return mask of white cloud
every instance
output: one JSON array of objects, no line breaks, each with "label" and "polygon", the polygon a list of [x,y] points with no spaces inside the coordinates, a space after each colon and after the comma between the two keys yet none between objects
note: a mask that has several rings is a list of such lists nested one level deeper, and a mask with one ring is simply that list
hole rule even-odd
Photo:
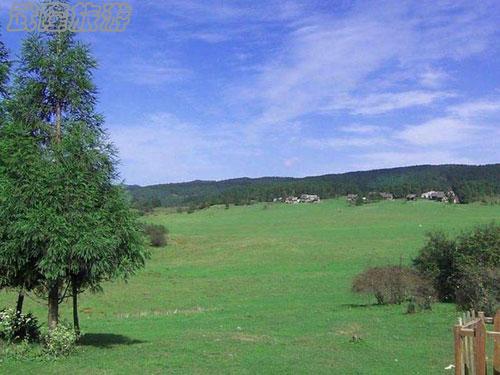
[{"label": "white cloud", "polygon": [[[419,71],[416,66],[432,66],[443,59],[460,60],[482,52],[489,46],[496,29],[495,4],[490,2],[473,5],[464,1],[442,4],[424,1],[418,3],[403,1],[356,5],[343,18],[309,17],[285,41],[284,45],[261,68],[254,84],[249,81],[245,82],[241,93],[245,99],[259,101],[262,111],[257,122],[270,124],[289,120],[313,113],[347,110],[355,114],[373,115],[415,106],[427,106],[439,100],[448,98],[452,95],[446,91],[429,91],[446,81],[447,73],[436,68]],[[378,83],[385,78],[390,79],[389,84],[397,88],[387,92]]]},{"label": "white cloud", "polygon": [[422,124],[407,127],[403,130],[396,134],[396,138],[407,142],[411,144],[423,146],[429,145],[446,144],[456,144],[464,141],[471,142],[474,134],[478,129],[459,119],[445,117],[431,120]]},{"label": "white cloud", "polygon": [[440,87],[447,81],[451,79],[450,75],[443,70],[437,69],[427,68],[420,74],[419,79],[421,85],[425,87],[432,88],[436,88]]},{"label": "white cloud", "polygon": [[351,124],[351,125],[340,127],[339,130],[343,132],[350,133],[366,134],[373,133],[374,133],[383,129],[379,126],[372,125],[356,124]]},{"label": "white cloud", "polygon": [[121,68],[114,70],[115,74],[122,79],[135,84],[150,86],[160,86],[166,83],[182,80],[190,76],[190,71],[180,66],[172,60],[164,60],[151,58],[149,61],[141,60],[135,60],[127,64],[123,64]]},{"label": "white cloud", "polygon": [[138,124],[131,126],[112,126],[110,130],[111,138],[120,151],[120,157],[122,161],[122,166],[125,176],[141,176],[143,181],[147,183],[159,183],[167,181],[174,181],[195,179],[199,176],[213,173],[218,168],[210,157],[210,153],[221,151],[227,141],[221,134],[214,135],[207,132],[204,128],[180,121],[174,115],[167,113],[156,113],[146,117]]},{"label": "white cloud", "polygon": [[198,33],[194,33],[190,35],[192,39],[204,41],[204,42],[213,44],[218,43],[224,42],[230,39],[228,35],[223,33],[217,32],[200,32]]},{"label": "white cloud", "polygon": [[455,94],[439,91],[428,91],[414,90],[410,91],[393,93],[384,93],[372,94],[365,97],[349,98],[338,100],[334,103],[334,108],[340,109],[345,108],[349,109],[353,114],[374,115],[390,112],[395,110],[428,105],[434,102],[448,98],[453,97]]},{"label": "white cloud", "polygon": [[355,158],[359,160],[354,166],[355,169],[368,169],[385,168],[399,166],[407,166],[427,164],[470,164],[475,162],[475,161],[461,155],[447,151],[433,150],[429,151],[385,151],[361,154]]},{"label": "white cloud", "polygon": [[486,115],[496,114],[500,114],[500,100],[479,100],[477,101],[467,102],[452,106],[447,110],[452,114],[456,116],[467,118]]},{"label": "white cloud", "polygon": [[330,148],[334,149],[347,148],[367,148],[375,146],[386,145],[390,143],[390,140],[386,137],[381,137],[367,136],[365,137],[344,137],[321,139],[310,139],[305,141],[305,144],[311,147],[321,149],[325,149]]}]

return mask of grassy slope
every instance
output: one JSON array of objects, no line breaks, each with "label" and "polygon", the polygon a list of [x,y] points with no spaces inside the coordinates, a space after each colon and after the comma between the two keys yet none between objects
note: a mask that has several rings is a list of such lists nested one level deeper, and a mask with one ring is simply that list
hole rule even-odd
[{"label": "grassy slope", "polygon": [[[408,262],[422,244],[425,231],[438,228],[454,233],[477,223],[486,223],[500,216],[500,206],[461,205],[453,206],[430,202],[386,202],[360,207],[348,207],[343,201],[333,200],[316,205],[278,205],[222,208],[216,207],[191,214],[159,214],[148,217],[148,221],[164,224],[170,229],[172,240],[167,249],[155,250],[147,268],[126,285],[119,283],[107,285],[105,295],[84,295],[81,300],[83,330],[87,333],[82,349],[70,358],[51,363],[2,361],[0,373],[35,371],[39,373],[165,373],[274,373],[419,374],[440,373],[453,360],[451,329],[456,314],[452,305],[436,305],[433,311],[409,316],[404,314],[404,306],[374,307],[370,298],[353,295],[350,291],[350,283],[353,276],[368,265]],[[15,303],[15,295],[1,294],[0,306]],[[45,318],[44,307],[28,301],[28,308]],[[352,333],[359,333],[363,339],[360,343],[349,343]],[[69,318],[69,311],[66,306],[63,313]]]}]

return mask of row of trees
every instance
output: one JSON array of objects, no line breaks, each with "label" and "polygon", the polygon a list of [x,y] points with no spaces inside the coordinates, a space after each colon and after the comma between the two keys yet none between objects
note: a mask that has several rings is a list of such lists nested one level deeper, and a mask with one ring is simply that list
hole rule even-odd
[{"label": "row of trees", "polygon": [[418,194],[431,190],[447,191],[451,189],[457,194],[461,202],[466,203],[500,195],[500,164],[480,166],[450,165],[409,167],[302,178],[280,178],[238,179],[222,181],[195,181],[187,183],[157,185],[144,187],[129,186],[128,189],[137,208],[146,210],[162,206],[193,206],[231,203],[236,204],[247,204],[257,201],[271,201],[275,198],[289,195],[316,194],[323,198],[332,198],[349,194],[367,195],[369,192],[378,191],[392,192],[396,197],[404,197],[408,194]]},{"label": "row of trees", "polygon": [[75,330],[79,331],[78,308],[78,295],[86,290],[98,291],[104,281],[128,277],[143,266],[148,254],[143,246],[141,233],[121,187],[117,185],[116,156],[113,146],[106,139],[102,117],[96,111],[96,88],[91,77],[98,63],[90,54],[89,47],[77,41],[71,32],[31,34],[23,42],[19,60],[15,66],[9,61],[6,47],[0,43],[0,92],[2,96],[0,131],[0,287],[19,290],[17,311],[21,312],[25,293],[31,293],[46,300],[48,305],[48,327],[53,330],[58,324],[60,302],[72,297]]}]

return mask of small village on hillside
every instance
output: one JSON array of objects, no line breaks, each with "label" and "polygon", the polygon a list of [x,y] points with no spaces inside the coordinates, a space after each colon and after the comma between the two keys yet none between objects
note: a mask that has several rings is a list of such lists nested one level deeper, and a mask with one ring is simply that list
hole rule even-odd
[{"label": "small village on hillside", "polygon": [[[461,202],[458,197],[453,190],[449,189],[447,192],[441,191],[436,191],[432,190],[421,194],[420,198],[439,202],[457,204]],[[348,194],[346,198],[349,203],[354,203],[359,200],[366,202],[381,200],[393,200],[397,198],[394,195],[394,194],[386,192],[371,192],[366,196],[361,196],[358,194]],[[418,199],[418,194],[407,194],[405,198],[408,201],[414,201]]]},{"label": "small village on hillside", "polygon": [[[346,198],[348,202],[353,204],[357,202],[370,202],[382,200],[391,200],[398,199],[392,193],[386,192],[371,192],[364,196],[357,194],[348,194]],[[458,196],[451,189],[446,192],[442,191],[436,191],[432,190],[421,194],[420,198],[439,202],[456,204],[460,203]],[[321,201],[320,196],[313,194],[303,194],[299,196],[294,196],[278,197],[273,199],[273,203],[297,204],[302,203],[320,203]],[[409,194],[404,198],[408,201],[414,201],[418,199],[420,195],[414,194]]]}]

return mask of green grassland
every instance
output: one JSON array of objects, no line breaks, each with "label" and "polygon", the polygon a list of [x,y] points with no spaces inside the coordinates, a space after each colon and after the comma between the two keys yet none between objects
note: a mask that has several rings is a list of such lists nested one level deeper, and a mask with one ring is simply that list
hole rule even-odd
[{"label": "green grassland", "polygon": [[[405,315],[405,306],[376,306],[372,298],[351,293],[350,286],[353,276],[370,265],[409,263],[423,243],[426,231],[441,229],[453,234],[479,223],[487,223],[500,217],[500,206],[472,205],[448,205],[432,202],[383,202],[352,208],[342,200],[330,200],[314,205],[261,204],[227,209],[217,206],[190,214],[158,212],[142,220],[166,225],[170,231],[169,247],[152,250],[152,258],[145,269],[127,283],[106,284],[104,294],[81,296],[80,310],[84,335],[82,344],[74,355],[52,362],[1,360],[0,373],[75,374],[210,373],[393,374],[447,374],[444,368],[453,362],[452,329],[457,314],[453,305],[436,304],[431,312]],[[45,322],[46,307],[28,299],[25,309],[34,311]],[[0,306],[15,305],[15,294],[1,293]],[[70,319],[70,306],[63,306],[63,317]],[[359,342],[349,342],[354,333],[363,339]]]}]

